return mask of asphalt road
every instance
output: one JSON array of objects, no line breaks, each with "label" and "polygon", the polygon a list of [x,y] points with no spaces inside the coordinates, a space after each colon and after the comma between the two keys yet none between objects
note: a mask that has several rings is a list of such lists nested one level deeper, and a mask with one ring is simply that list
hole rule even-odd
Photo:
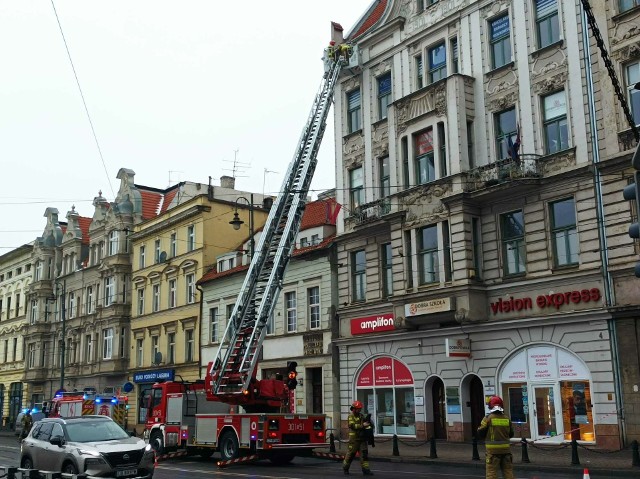
[{"label": "asphalt road", "polygon": [[[309,458],[296,458],[291,464],[284,466],[275,466],[266,461],[231,466],[221,469],[216,466],[215,457],[210,459],[190,458],[177,459],[159,463],[153,479],[211,479],[211,476],[219,477],[261,479],[300,479],[344,477],[340,463],[323,459]],[[463,466],[416,464],[378,461],[370,463],[376,479],[481,479],[485,477],[483,469],[477,468],[470,468]],[[8,436],[0,436],[0,466],[18,466],[20,449],[16,439]],[[568,473],[537,473],[533,471],[519,471],[516,464],[515,473],[516,479],[582,479],[581,470]],[[356,458],[351,468],[351,477],[361,477],[360,466]],[[613,479],[615,477],[591,471],[590,479]]]}]

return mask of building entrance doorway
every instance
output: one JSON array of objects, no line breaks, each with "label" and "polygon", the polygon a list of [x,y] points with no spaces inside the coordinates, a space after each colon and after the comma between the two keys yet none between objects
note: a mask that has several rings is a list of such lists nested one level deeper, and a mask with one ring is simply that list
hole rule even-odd
[{"label": "building entrance doorway", "polygon": [[437,439],[447,439],[446,426],[446,411],[445,390],[443,381],[439,378],[436,378],[432,384],[432,403],[434,423],[434,437]]},{"label": "building entrance doorway", "polygon": [[478,376],[474,376],[471,380],[469,386],[470,399],[469,403],[471,414],[471,433],[472,437],[476,437],[477,428],[478,428],[485,414],[485,410],[484,389],[482,381]]}]

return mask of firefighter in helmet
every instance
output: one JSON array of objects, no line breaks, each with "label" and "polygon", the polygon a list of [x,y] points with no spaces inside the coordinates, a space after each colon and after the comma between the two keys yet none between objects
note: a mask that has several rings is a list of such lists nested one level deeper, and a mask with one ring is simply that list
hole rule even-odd
[{"label": "firefighter in helmet", "polygon": [[510,451],[510,438],[513,437],[514,433],[511,421],[508,416],[504,413],[504,407],[502,398],[494,396],[490,398],[488,405],[489,409],[489,414],[484,417],[477,431],[480,438],[485,439],[486,455],[486,479],[497,479],[498,475],[498,470],[501,470],[504,479],[514,479],[512,460],[512,455]]},{"label": "firefighter in helmet", "polygon": [[356,452],[360,451],[360,458],[363,475],[374,475],[369,468],[367,437],[366,430],[372,426],[366,419],[362,413],[363,403],[357,400],[352,403],[350,408],[351,412],[348,417],[348,426],[349,432],[348,447],[348,451],[343,462],[343,470],[345,475],[349,475],[349,468],[354,458]]}]

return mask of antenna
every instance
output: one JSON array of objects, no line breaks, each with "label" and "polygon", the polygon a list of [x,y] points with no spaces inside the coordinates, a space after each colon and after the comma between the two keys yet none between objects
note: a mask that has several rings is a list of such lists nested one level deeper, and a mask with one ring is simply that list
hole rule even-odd
[{"label": "antenna", "polygon": [[[168,174],[169,172],[168,186],[172,186],[172,173],[184,173],[184,171],[176,170],[169,170]],[[179,178],[178,182],[182,181],[180,179]],[[178,175],[179,177],[180,178],[180,175]]]},{"label": "antenna", "polygon": [[[232,161],[233,166],[231,170],[227,169],[223,169],[223,171],[231,171],[231,175],[233,178],[246,177],[248,176],[244,175],[237,175],[238,171],[242,169],[243,170],[250,167],[250,163],[239,162],[238,158],[239,148],[234,151],[234,158],[233,163]],[[229,162],[228,160],[224,160],[222,161]]]},{"label": "antenna", "polygon": [[269,171],[266,167],[264,170],[263,179],[263,185],[262,194],[264,198],[265,193],[265,189],[266,177],[268,173],[275,173],[277,174],[278,172],[270,170]]}]

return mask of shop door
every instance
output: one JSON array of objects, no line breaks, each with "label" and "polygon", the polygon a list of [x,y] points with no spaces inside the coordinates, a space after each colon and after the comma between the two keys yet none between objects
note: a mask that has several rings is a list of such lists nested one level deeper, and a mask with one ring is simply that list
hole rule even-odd
[{"label": "shop door", "polygon": [[445,393],[444,384],[441,379],[437,378],[432,385],[432,399],[434,423],[434,435],[436,439],[446,439],[446,428],[445,423],[446,419],[445,408]]},{"label": "shop door", "polygon": [[476,437],[477,430],[485,414],[484,389],[482,381],[479,377],[475,376],[470,383],[470,399],[471,423],[472,437]]},{"label": "shop door", "polygon": [[529,400],[531,404],[530,411],[531,417],[531,421],[534,426],[532,429],[532,435],[534,440],[545,439],[548,443],[558,442],[562,442],[563,436],[561,416],[560,397],[558,389],[556,385],[548,384],[533,384],[532,390]]}]

